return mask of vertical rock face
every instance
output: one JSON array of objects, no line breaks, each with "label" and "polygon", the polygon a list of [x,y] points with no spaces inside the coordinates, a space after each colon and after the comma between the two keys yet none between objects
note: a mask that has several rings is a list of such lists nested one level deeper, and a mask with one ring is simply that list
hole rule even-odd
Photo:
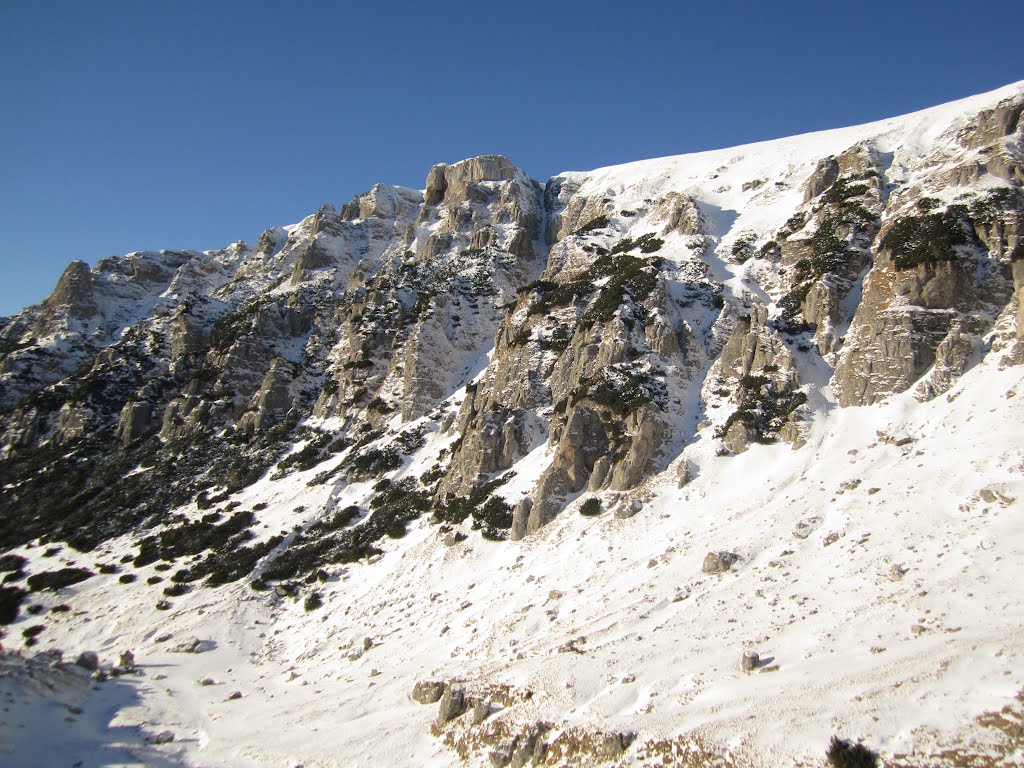
[{"label": "vertical rock face", "polygon": [[730,414],[718,431],[725,447],[735,453],[744,452],[752,442],[771,442],[780,438],[797,445],[803,439],[797,425],[800,414],[799,410],[806,400],[806,396],[801,390],[793,355],[780,333],[770,325],[766,307],[756,300],[736,318],[731,332],[716,362],[712,365],[705,387],[707,399],[717,393],[732,393],[729,399]]},{"label": "vertical rock face", "polygon": [[925,377],[916,391],[927,398],[946,391],[970,363],[996,316],[1003,310],[1014,291],[1011,264],[1017,244],[1017,229],[1024,207],[1024,198],[1018,190],[979,195],[970,206],[955,204],[943,207],[923,198],[893,216],[880,233],[874,268],[865,280],[863,296],[854,318],[832,383],[842,405],[870,404],[890,394],[906,390]]},{"label": "vertical rock face", "polygon": [[[96,314],[98,308],[94,296],[94,283],[91,271],[86,263],[76,260],[69,265],[60,278],[53,292],[43,303],[44,310],[48,313],[54,313],[62,311],[72,318],[85,320]],[[49,325],[47,317],[44,321],[44,328]]]},{"label": "vertical rock face", "polygon": [[[989,354],[1008,364],[1024,362],[1024,93],[1018,88],[962,106],[845,131],[745,148],[557,176],[541,186],[504,157],[489,155],[430,168],[422,191],[380,184],[336,209],[328,204],[294,226],[269,228],[253,247],[242,242],[211,252],[145,252],[69,267],[49,298],[0,323],[0,441],[25,508],[59,495],[51,521],[122,516],[133,521],[163,513],[214,486],[237,491],[271,469],[311,468],[340,453],[338,465],[317,475],[410,484],[420,506],[453,525],[472,520],[489,538],[520,538],[542,529],[582,494],[627,496],[678,459],[686,477],[697,471],[688,446],[710,442],[715,454],[739,453],[755,443],[803,443],[804,421],[825,402],[863,406],[907,390],[924,399],[949,390],[966,370]],[[0,525],[0,542],[55,531]],[[145,484],[128,470],[143,463],[154,478]],[[3,500],[0,521],[21,513]],[[404,475],[410,466],[430,467],[417,478]],[[518,480],[505,497],[500,488],[516,473]]]}]

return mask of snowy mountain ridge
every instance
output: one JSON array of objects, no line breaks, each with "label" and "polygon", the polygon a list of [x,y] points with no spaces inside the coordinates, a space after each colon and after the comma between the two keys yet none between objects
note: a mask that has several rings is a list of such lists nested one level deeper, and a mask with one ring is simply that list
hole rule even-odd
[{"label": "snowy mountain ridge", "polygon": [[[18,764],[52,765],[56,757],[178,765],[772,765],[821,764],[831,735],[862,741],[889,765],[1011,765],[1020,759],[1020,600],[1015,601],[1024,450],[1019,433],[1024,352],[1024,82],[997,91],[869,125],[558,176],[541,185],[500,155],[432,167],[423,191],[385,186],[218,252],[144,252],[68,268],[50,297],[0,325],[0,573],[4,645],[98,651],[108,665],[129,647],[140,664],[93,703],[75,693],[81,724],[61,727],[66,710],[22,681],[77,673],[51,655],[26,664],[5,655],[0,686],[24,703],[0,717],[2,742]],[[39,735],[55,728],[63,735],[40,753]]]}]

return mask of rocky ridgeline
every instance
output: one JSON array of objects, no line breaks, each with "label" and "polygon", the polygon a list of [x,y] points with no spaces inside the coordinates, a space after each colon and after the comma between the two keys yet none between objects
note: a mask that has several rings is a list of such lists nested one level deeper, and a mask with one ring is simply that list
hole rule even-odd
[{"label": "rocky ridgeline", "polygon": [[[540,530],[581,493],[609,501],[669,466],[700,429],[711,430],[723,453],[744,451],[752,442],[802,443],[804,419],[821,399],[821,370],[840,405],[864,405],[912,388],[921,399],[939,395],[982,356],[994,355],[1008,365],[1024,362],[1024,126],[1021,95],[940,126],[930,145],[891,149],[869,136],[826,158],[806,150],[799,200],[782,227],[744,231],[724,228],[697,185],[679,189],[653,178],[601,188],[588,174],[567,174],[540,185],[503,157],[486,156],[431,168],[423,191],[379,185],[336,210],[328,204],[295,226],[267,229],[253,246],[241,242],[214,252],[145,252],[68,267],[51,296],[0,326],[0,481],[12,491],[0,501],[0,551],[39,537],[87,549],[194,502],[200,511],[228,502],[201,520],[178,519],[143,542],[141,561],[206,551],[179,543],[189,537],[239,551],[234,561],[210,563],[178,579],[236,580],[260,566],[270,579],[315,574],[319,565],[374,555],[379,537],[402,535],[409,521],[426,512],[447,527],[470,521],[490,539],[520,538]],[[276,467],[278,477],[330,461],[310,483],[378,480],[369,508],[333,510],[304,534],[245,547],[257,517],[234,510],[230,497]],[[509,503],[498,492],[527,454],[545,444],[552,451],[531,492]],[[423,447],[426,430],[456,437],[422,477],[394,482],[394,472]],[[764,188],[786,189],[788,176],[742,184],[752,206]]]}]

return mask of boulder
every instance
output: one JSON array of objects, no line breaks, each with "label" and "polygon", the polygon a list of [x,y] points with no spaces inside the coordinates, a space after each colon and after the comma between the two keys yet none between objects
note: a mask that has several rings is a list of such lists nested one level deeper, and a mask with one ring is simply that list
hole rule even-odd
[{"label": "boulder", "polygon": [[794,537],[802,540],[808,538],[810,534],[820,526],[822,519],[819,515],[799,521],[792,532]]},{"label": "boulder", "polygon": [[471,721],[473,725],[478,725],[484,721],[490,714],[490,706],[484,702],[478,702],[473,707],[471,711]]},{"label": "boulder", "polygon": [[710,574],[720,574],[729,571],[731,567],[740,558],[736,554],[725,551],[719,552],[709,552],[704,559],[702,566],[702,572]]},{"label": "boulder", "polygon": [[614,512],[614,517],[618,519],[627,519],[632,517],[639,513],[643,508],[643,502],[639,499],[634,499],[620,505]]},{"label": "boulder", "polygon": [[441,681],[418,681],[414,686],[410,697],[415,701],[421,704],[430,704],[438,702],[442,697],[445,692],[446,684]]},{"label": "boulder", "polygon": [[598,736],[595,741],[595,752],[599,757],[608,758],[616,757],[626,750],[632,740],[630,735],[619,733],[606,733]]},{"label": "boulder", "polygon": [[439,707],[436,722],[438,726],[442,726],[466,712],[467,705],[464,688],[457,686],[448,686],[440,699]]},{"label": "boulder", "polygon": [[99,668],[99,657],[94,651],[84,651],[79,655],[74,663],[78,666],[93,672]]},{"label": "boulder", "polygon": [[746,672],[752,671],[758,667],[760,662],[759,654],[753,651],[748,650],[743,653],[741,660],[741,669]]}]

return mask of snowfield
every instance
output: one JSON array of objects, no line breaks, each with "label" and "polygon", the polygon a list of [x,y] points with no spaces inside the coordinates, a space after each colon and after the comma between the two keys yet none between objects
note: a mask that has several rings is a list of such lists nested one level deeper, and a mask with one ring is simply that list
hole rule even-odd
[{"label": "snowfield", "polygon": [[[885,755],[937,752],[951,733],[985,751],[994,735],[973,721],[984,712],[1001,710],[1024,685],[1024,612],[1019,583],[1024,540],[1020,523],[1024,490],[1024,370],[980,367],[968,373],[948,396],[923,404],[904,394],[879,407],[835,409],[816,422],[806,447],[758,446],[736,458],[707,455],[700,440],[683,454],[700,468],[694,480],[678,489],[670,470],[631,496],[643,501],[642,511],[627,519],[563,514],[542,533],[514,546],[477,538],[446,547],[437,528],[422,519],[377,562],[334,569],[322,590],[324,606],[307,613],[300,599],[253,591],[243,584],[185,594],[167,611],[157,611],[141,582],[122,584],[111,574],[43,599],[73,607],[41,636],[71,657],[90,648],[111,664],[122,649],[133,649],[141,671],[87,693],[79,675],[60,673],[52,697],[86,709],[69,728],[94,734],[52,739],[58,721],[40,710],[57,708],[4,668],[1,697],[35,695],[32,706],[5,704],[0,734],[11,766],[162,764],[217,766],[457,765],[460,759],[429,733],[436,708],[411,701],[413,683],[428,678],[507,684],[530,690],[534,696],[491,717],[634,732],[637,743],[697,735],[724,755],[770,765],[820,761],[831,734],[858,739]],[[299,476],[249,489],[252,498],[273,499],[265,518],[281,522],[309,492]],[[23,550],[37,568],[115,560],[129,549],[125,546],[85,556],[65,550],[46,563],[38,547]],[[710,551],[732,551],[739,559],[726,574],[706,575],[700,565]],[[199,654],[173,652],[173,647],[196,637],[212,648]],[[742,672],[739,659],[746,649],[761,655],[759,672]],[[176,740],[157,749],[146,742],[166,729]],[[137,756],[107,763],[111,748]],[[36,620],[30,615],[11,628],[10,637]],[[620,765],[645,764],[627,751]],[[578,652],[558,652],[572,640]]]}]

